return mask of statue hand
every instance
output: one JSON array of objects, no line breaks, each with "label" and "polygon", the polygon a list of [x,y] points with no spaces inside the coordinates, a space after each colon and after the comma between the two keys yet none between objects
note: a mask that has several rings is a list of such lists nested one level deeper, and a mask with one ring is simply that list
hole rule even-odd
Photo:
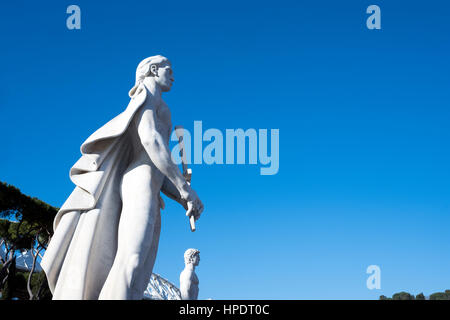
[{"label": "statue hand", "polygon": [[191,217],[189,216],[194,215],[195,220],[198,220],[204,208],[204,207],[196,192],[192,189],[191,189],[186,200],[187,205],[187,209],[186,216]]},{"label": "statue hand", "polygon": [[180,198],[177,202],[179,202],[187,212],[188,208],[187,201],[184,199]]}]

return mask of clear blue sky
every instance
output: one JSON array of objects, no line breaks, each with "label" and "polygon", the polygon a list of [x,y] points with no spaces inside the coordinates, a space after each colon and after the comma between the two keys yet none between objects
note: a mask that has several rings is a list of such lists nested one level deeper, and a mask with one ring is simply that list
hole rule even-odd
[{"label": "clear blue sky", "polygon": [[[173,122],[192,129],[194,120],[203,120],[203,128],[280,128],[280,170],[276,176],[260,176],[258,165],[193,165],[193,184],[205,205],[205,211],[198,223],[198,232],[190,233],[183,208],[166,200],[159,251],[154,270],[178,285],[178,276],[183,267],[183,253],[188,247],[200,248],[202,260],[197,272],[200,279],[200,299],[374,299],[403,290],[426,294],[450,288],[450,125],[449,3],[445,1],[220,1],[129,1],[26,1],[4,2],[0,5],[0,98],[0,129],[1,138],[0,179],[55,206],[61,206],[74,187],[68,176],[69,169],[79,157],[79,146],[91,133],[125,108],[129,100],[127,92],[133,85],[136,65],[143,58],[157,54],[165,55],[172,61],[175,77],[174,89],[164,97],[172,110]],[[382,13],[382,30],[369,31],[366,27],[366,7],[371,4],[380,5]],[[71,31],[66,28],[66,7],[71,4],[80,5],[82,13],[81,30]],[[381,266],[381,290],[367,290],[365,268],[373,264]]]}]

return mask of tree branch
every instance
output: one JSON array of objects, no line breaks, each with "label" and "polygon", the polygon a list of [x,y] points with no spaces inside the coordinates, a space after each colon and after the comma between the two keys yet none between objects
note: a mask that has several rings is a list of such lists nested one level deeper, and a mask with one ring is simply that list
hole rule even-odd
[{"label": "tree branch", "polygon": [[[29,299],[33,301],[34,297],[31,286],[31,281],[36,265],[37,258],[39,254],[39,253],[43,248],[38,245],[38,248],[34,249],[34,244],[32,244],[30,251],[32,255],[33,258],[33,262],[32,267],[29,274],[27,282],[27,288],[29,295]],[[38,236],[39,238],[39,232],[36,236],[36,240],[39,244]],[[36,254],[33,253],[34,250],[36,250]]]}]

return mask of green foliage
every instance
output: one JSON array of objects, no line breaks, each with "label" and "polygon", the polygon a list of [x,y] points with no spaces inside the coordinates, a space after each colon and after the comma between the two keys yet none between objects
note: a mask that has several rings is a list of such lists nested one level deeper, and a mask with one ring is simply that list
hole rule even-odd
[{"label": "green foliage", "polygon": [[395,294],[394,294],[392,298],[394,300],[414,300],[414,296],[406,292],[400,292]]},{"label": "green foliage", "polygon": [[[36,248],[45,248],[52,234],[52,228],[53,221],[58,209],[47,204],[39,199],[30,197],[21,193],[19,189],[3,182],[0,182],[0,236],[5,242],[5,247],[14,255],[17,250]],[[14,297],[21,299],[29,299],[29,294],[27,290],[28,272],[20,272],[15,270],[15,263],[0,268],[1,282],[5,279],[5,285],[2,289],[2,299],[10,299]],[[49,292],[45,291],[48,287],[46,281],[45,274],[41,272],[32,275],[30,284],[34,295],[39,294],[39,299],[43,296],[48,296]]]},{"label": "green foliage", "polygon": [[434,293],[430,295],[430,300],[450,300],[450,290],[446,290],[445,292],[440,292]]},{"label": "green foliage", "polygon": [[419,293],[421,294],[416,295],[416,300],[425,300],[425,297],[423,293]]},{"label": "green foliage", "polygon": [[52,223],[58,209],[47,204],[39,199],[30,197],[21,193],[19,189],[3,182],[0,182],[0,217],[1,221],[0,228],[0,237],[12,243],[16,249],[21,249],[30,248],[32,239],[38,234],[40,238],[41,242],[47,242],[52,233]]},{"label": "green foliage", "polygon": [[[29,294],[27,290],[27,283],[29,272],[25,272],[17,271],[12,279],[8,279],[8,280],[2,292],[2,296],[0,300],[9,300],[13,298],[17,298],[21,300],[29,300]],[[52,296],[46,280],[45,272],[40,272],[34,274],[32,278],[31,285],[32,292],[35,296],[39,294],[39,300],[50,300]],[[2,266],[0,264],[0,269]]]},{"label": "green foliage", "polygon": [[[426,300],[426,298],[423,293],[420,293],[414,297],[414,296],[409,293],[405,292],[398,292],[400,293],[395,293],[392,298],[387,297],[383,295],[379,296],[379,300]],[[430,295],[429,300],[450,300],[450,290],[445,290],[445,292],[437,292]]]},{"label": "green foliage", "polygon": [[13,246],[17,250],[30,248],[33,241],[33,239],[36,234],[34,231],[32,226],[26,221],[21,223],[15,222],[10,221],[5,219],[0,219],[0,238],[4,239],[9,245]]}]

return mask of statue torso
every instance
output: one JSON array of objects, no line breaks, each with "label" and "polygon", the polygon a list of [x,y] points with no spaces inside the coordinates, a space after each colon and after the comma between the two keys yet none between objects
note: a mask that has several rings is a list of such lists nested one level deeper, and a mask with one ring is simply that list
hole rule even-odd
[{"label": "statue torso", "polygon": [[199,286],[199,280],[193,268],[186,268],[181,272],[180,277],[180,289],[182,297],[182,299],[186,299],[195,300],[198,298]]},{"label": "statue torso", "polygon": [[155,166],[148,155],[141,142],[141,139],[138,133],[138,126],[147,124],[140,124],[141,118],[141,111],[149,108],[154,110],[155,118],[155,125],[158,131],[161,135],[165,144],[168,146],[172,127],[170,110],[166,103],[160,98],[151,97],[149,92],[149,95],[146,100],[137,112],[129,128],[129,141],[132,145],[132,153],[129,166],[127,171],[143,165],[151,167],[151,176],[143,176],[142,178],[150,179],[154,180],[150,183],[154,186],[156,185],[160,187],[164,179],[164,175]]}]

